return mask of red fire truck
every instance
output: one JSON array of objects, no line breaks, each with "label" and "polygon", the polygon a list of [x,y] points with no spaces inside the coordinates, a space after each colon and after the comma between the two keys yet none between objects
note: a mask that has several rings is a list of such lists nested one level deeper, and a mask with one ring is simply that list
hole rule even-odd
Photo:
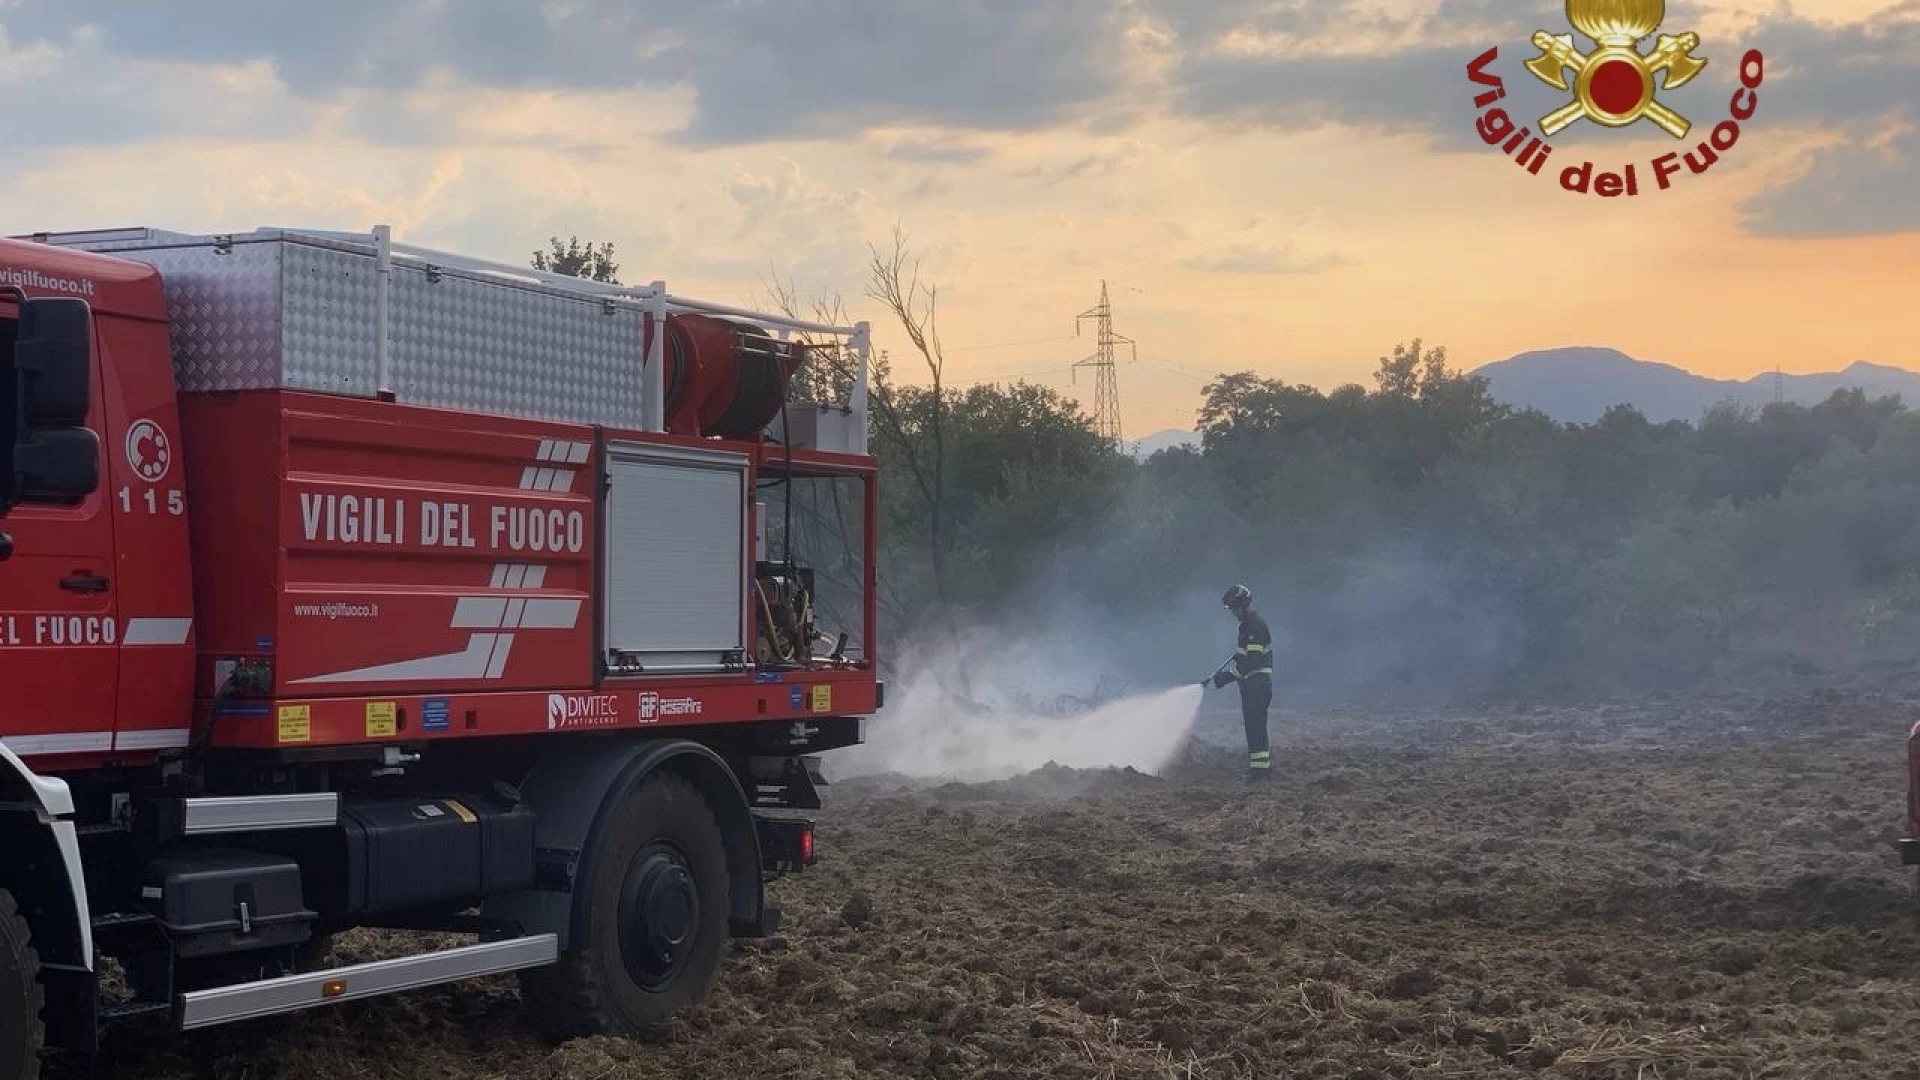
[{"label": "red fire truck", "polygon": [[[363,235],[277,228],[214,236],[127,229],[0,239],[0,789],[0,1080],[35,1076],[43,1046],[92,1054],[109,1022],[132,1021],[195,1029],[480,976],[519,972],[529,1013],[550,1036],[645,1032],[704,994],[729,938],[772,933],[766,881],[812,863],[819,754],[858,743],[884,696],[875,661],[876,464],[866,450],[868,326],[821,325],[610,284],[397,245],[383,226]],[[471,944],[330,967],[331,935],[356,926],[465,935]],[[836,391],[804,403],[790,388],[802,370]]]}]

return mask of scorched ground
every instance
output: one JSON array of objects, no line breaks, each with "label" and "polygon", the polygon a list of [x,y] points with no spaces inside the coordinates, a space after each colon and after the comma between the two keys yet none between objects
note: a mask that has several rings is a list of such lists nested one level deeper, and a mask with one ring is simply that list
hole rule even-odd
[{"label": "scorched ground", "polygon": [[[1905,799],[1899,761],[1913,700],[1815,693],[1791,699],[1721,699],[1576,709],[1276,714],[1276,784],[1249,793],[1234,770],[1238,716],[1206,716],[1193,763],[1165,777],[1047,770],[999,785],[933,786],[878,778],[834,785],[823,822],[833,854],[811,873],[775,887],[791,918],[778,939],[742,944],[710,1003],[680,1022],[664,1046],[591,1039],[548,1050],[527,1024],[511,980],[488,981],[248,1026],[172,1045],[127,1032],[108,1048],[106,1075],[125,1078],[412,1077],[1226,1077],[1275,1076],[1920,1077],[1920,935],[1909,914],[1911,887],[1893,852]],[[369,934],[342,940],[336,950],[357,959],[397,944]]]}]

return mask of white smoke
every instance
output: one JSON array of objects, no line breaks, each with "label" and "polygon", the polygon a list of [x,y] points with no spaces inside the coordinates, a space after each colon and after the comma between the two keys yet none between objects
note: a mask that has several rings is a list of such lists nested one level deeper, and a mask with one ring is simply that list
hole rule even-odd
[{"label": "white smoke", "polygon": [[1179,758],[1196,724],[1204,691],[1196,684],[1116,696],[1123,689],[1103,680],[1099,668],[1068,642],[1051,635],[1014,642],[976,635],[943,643],[943,648],[914,650],[925,664],[908,661],[901,666],[911,674],[903,685],[888,685],[888,704],[868,723],[866,744],[835,752],[823,763],[829,779],[886,774],[974,782],[1004,779],[1052,764],[1070,768],[1130,768],[1157,775]]}]

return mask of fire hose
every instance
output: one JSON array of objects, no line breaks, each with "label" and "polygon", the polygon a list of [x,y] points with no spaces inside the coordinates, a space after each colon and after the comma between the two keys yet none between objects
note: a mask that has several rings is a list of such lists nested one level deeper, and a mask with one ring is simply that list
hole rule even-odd
[{"label": "fire hose", "polygon": [[1211,687],[1223,672],[1235,663],[1235,657],[1231,656],[1199,684],[1204,688]]}]

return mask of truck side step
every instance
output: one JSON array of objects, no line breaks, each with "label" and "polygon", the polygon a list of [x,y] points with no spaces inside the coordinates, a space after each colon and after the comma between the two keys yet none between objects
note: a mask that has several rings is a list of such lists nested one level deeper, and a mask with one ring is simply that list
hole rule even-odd
[{"label": "truck side step", "polygon": [[244,832],[332,827],[338,822],[339,797],[336,792],[227,797],[203,797],[168,799],[160,801],[160,831],[164,837],[202,836]]},{"label": "truck side step", "polygon": [[542,934],[241,984],[178,995],[180,1030],[190,1030],[304,1010],[310,1008],[551,964],[559,958],[558,937],[553,934]]}]

